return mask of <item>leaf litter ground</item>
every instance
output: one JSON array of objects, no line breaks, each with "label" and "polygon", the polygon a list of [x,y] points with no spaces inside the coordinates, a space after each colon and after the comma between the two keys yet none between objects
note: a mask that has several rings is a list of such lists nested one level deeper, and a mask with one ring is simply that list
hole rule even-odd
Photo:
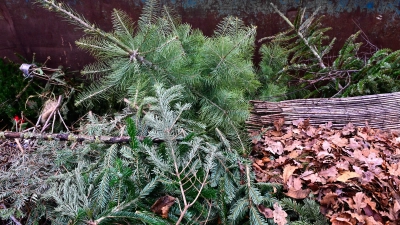
[{"label": "leaf litter ground", "polygon": [[321,212],[329,218],[333,225],[377,225],[381,224],[390,225],[400,224],[400,193],[399,189],[400,179],[400,132],[386,132],[368,127],[355,127],[350,123],[340,130],[331,129],[332,123],[314,127],[310,125],[308,120],[295,120],[291,126],[283,126],[284,120],[279,120],[274,123],[274,128],[263,130],[258,134],[252,134],[260,138],[253,140],[254,148],[252,154],[253,166],[258,182],[268,182],[279,183],[283,185],[287,196],[296,199],[304,199],[312,193],[320,205]]}]

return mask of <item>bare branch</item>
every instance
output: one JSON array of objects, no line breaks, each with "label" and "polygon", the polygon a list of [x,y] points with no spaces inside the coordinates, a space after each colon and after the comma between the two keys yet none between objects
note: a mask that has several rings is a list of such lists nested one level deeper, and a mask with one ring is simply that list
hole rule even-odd
[{"label": "bare branch", "polygon": [[[39,140],[50,141],[54,140],[61,141],[84,142],[95,143],[111,144],[120,143],[130,143],[130,136],[121,136],[117,137],[109,136],[97,136],[81,135],[77,135],[69,133],[60,133],[50,134],[42,133],[20,132],[0,132],[0,139],[12,139],[19,138],[24,139]],[[147,137],[140,136],[136,137],[139,141],[142,141]],[[153,142],[158,143],[162,142],[162,140],[154,139]]]}]

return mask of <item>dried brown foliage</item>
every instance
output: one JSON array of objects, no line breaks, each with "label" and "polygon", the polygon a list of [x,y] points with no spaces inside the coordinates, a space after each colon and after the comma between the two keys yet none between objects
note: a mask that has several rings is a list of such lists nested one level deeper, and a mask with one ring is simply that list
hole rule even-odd
[{"label": "dried brown foliage", "polygon": [[157,214],[162,216],[162,218],[168,218],[168,215],[170,207],[175,203],[176,198],[168,195],[161,197],[151,206],[151,211]]},{"label": "dried brown foliage", "polygon": [[283,184],[287,196],[297,199],[306,198],[311,192],[315,195],[320,205],[321,212],[328,217],[333,225],[346,224],[352,225],[361,224],[371,225],[386,224],[400,224],[400,193],[399,189],[400,179],[400,134],[396,132],[386,132],[368,127],[355,127],[350,123],[340,130],[331,129],[330,123],[316,127],[310,126],[308,120],[295,120],[291,126],[282,127],[282,122],[276,121],[274,129],[262,131],[262,138],[258,141],[254,140],[254,149],[252,153],[253,165],[258,181],[263,182],[274,182]]}]

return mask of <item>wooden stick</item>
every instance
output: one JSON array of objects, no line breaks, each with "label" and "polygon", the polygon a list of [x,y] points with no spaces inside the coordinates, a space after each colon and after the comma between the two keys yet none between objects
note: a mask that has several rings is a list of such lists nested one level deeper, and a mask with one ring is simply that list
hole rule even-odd
[{"label": "wooden stick", "polygon": [[[48,134],[42,133],[20,132],[0,132],[0,139],[16,139],[14,138],[27,139],[38,140],[49,141],[53,140],[62,141],[83,142],[96,143],[112,144],[119,143],[130,143],[130,136],[121,136],[117,137],[109,136],[97,136],[81,135],[77,135],[69,133],[62,133]],[[139,141],[142,141],[147,137],[140,136],[136,137]],[[162,142],[162,140],[156,139],[151,140],[156,143]]]}]

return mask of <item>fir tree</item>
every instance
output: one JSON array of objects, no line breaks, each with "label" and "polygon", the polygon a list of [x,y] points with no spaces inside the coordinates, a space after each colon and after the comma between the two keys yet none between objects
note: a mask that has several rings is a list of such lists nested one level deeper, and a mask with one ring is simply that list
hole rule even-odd
[{"label": "fir tree", "polygon": [[[272,43],[261,46],[261,52],[263,56],[263,60],[261,64],[262,72],[266,77],[270,76],[270,69],[280,67],[280,69],[275,69],[277,80],[271,79],[265,80],[276,84],[271,87],[284,92],[287,86],[287,97],[291,98],[324,97],[344,97],[351,96],[394,92],[399,90],[399,81],[397,80],[400,56],[398,51],[393,52],[387,49],[378,50],[366,61],[359,51],[362,44],[356,41],[362,31],[355,33],[349,37],[331,64],[327,63],[332,59],[327,60],[327,57],[331,50],[335,42],[335,38],[330,40],[325,34],[330,28],[322,27],[321,20],[324,17],[317,17],[318,10],[311,14],[305,20],[305,9],[300,10],[293,23],[275,7],[277,6],[272,5],[276,12],[283,18],[290,28],[287,30],[274,36],[263,39],[261,40],[271,39]],[[271,52],[276,52],[275,57],[282,56],[271,61]],[[283,66],[281,63],[287,60]],[[272,95],[266,94],[267,97]]]},{"label": "fir tree", "polygon": [[238,18],[227,17],[220,23],[212,37],[206,37],[198,30],[193,29],[187,24],[180,23],[167,7],[161,7],[155,0],[147,1],[136,27],[126,13],[115,9],[112,16],[113,31],[105,32],[79,15],[63,3],[47,0],[39,0],[43,6],[56,11],[83,30],[87,35],[76,42],[79,47],[90,52],[98,61],[85,67],[81,74],[96,76],[102,74],[102,79],[95,80],[87,90],[79,95],[76,104],[92,105],[94,101],[101,99],[117,101],[122,99],[109,99],[112,94],[117,92],[120,96],[130,99],[133,104],[140,105],[139,98],[148,94],[148,87],[160,81],[168,86],[183,85],[185,89],[185,98],[193,102],[193,111],[211,128],[218,127],[230,135],[234,135],[237,139],[241,125],[248,116],[248,98],[259,86],[253,67],[252,58],[254,49],[255,27],[247,26]]}]

